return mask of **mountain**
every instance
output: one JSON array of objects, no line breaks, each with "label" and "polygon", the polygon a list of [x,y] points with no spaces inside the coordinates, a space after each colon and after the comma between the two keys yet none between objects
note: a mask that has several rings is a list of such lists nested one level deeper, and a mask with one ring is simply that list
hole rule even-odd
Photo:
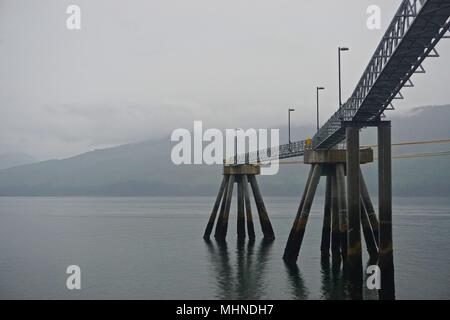
[{"label": "mountain", "polygon": [[[170,159],[171,150],[174,144],[167,138],[88,152],[68,159],[46,161],[0,170],[0,196],[160,196],[183,195],[214,195],[217,191],[220,182],[221,166],[193,165],[175,166]],[[393,160],[393,187],[394,195],[415,196],[448,196],[450,189],[450,167],[449,156],[426,158],[398,159]],[[417,140],[444,139],[449,137],[450,105],[415,108],[413,112],[403,115],[392,117],[393,142]],[[265,195],[298,195],[302,192],[309,167],[301,164],[281,165],[278,175],[260,177],[260,186]],[[421,145],[393,148],[393,154],[449,150],[449,144]],[[376,194],[377,162],[363,167],[369,188]],[[366,129],[361,136],[361,144],[371,144],[376,142],[376,129]],[[306,137],[308,133],[313,132],[313,128],[302,127],[291,129],[295,138]],[[287,140],[284,136],[286,130],[282,129],[282,141]]]},{"label": "mountain", "polygon": [[36,162],[35,158],[27,154],[0,154],[0,170],[22,165],[29,164]]}]

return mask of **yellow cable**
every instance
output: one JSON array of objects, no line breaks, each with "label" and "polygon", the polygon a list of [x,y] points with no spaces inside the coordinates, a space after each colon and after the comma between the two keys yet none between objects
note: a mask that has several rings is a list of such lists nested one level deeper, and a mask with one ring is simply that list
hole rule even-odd
[{"label": "yellow cable", "polygon": [[[407,154],[393,155],[392,158],[395,159],[399,159],[419,157],[429,157],[442,156],[446,156],[450,155],[450,151],[445,151],[441,152],[419,153],[411,154]],[[450,143],[450,139],[438,139],[436,140],[428,140],[410,141],[395,143],[391,145],[393,146],[419,145],[422,144],[437,144]],[[305,163],[301,160],[294,160],[290,161],[280,161],[279,164],[292,164]],[[361,148],[377,148],[379,145],[367,145],[365,146],[361,146]],[[264,164],[264,162],[259,164]],[[373,159],[376,160],[376,158]]]},{"label": "yellow cable", "polygon": [[[395,155],[392,156],[392,159],[401,159],[416,158],[429,157],[446,156],[450,156],[450,150],[448,151],[437,152],[419,153],[411,153]],[[289,164],[300,164],[305,163],[301,160],[293,160],[291,161],[280,161],[279,164],[284,164],[282,165]],[[378,158],[374,158],[375,161]]]},{"label": "yellow cable", "polygon": [[[397,143],[393,143],[392,146],[401,146],[410,145],[429,144],[435,144],[450,143],[450,139],[441,139],[439,140],[432,140],[414,141],[409,141]],[[375,148],[379,146],[376,144],[374,145],[368,145],[363,147],[367,148],[369,147],[371,148]]]}]

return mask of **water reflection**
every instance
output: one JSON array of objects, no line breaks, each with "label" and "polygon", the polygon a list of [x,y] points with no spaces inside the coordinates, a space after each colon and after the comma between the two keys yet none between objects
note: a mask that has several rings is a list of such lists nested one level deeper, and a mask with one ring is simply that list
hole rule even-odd
[{"label": "water reflection", "polygon": [[[270,273],[267,268],[271,255],[272,248],[274,242],[262,240],[258,245],[253,239],[247,242],[239,240],[236,244],[236,251],[230,255],[229,245],[225,242],[217,242],[205,241],[209,254],[211,264],[217,286],[217,299],[238,299],[242,300],[251,299],[266,299],[270,289],[267,282],[271,278]],[[298,299],[307,299],[309,292],[305,286],[301,273],[297,265],[285,265],[287,277],[293,298]]]},{"label": "water reflection", "polygon": [[341,259],[332,259],[331,264],[329,257],[322,257],[321,260],[321,299],[333,300],[344,299],[348,298],[348,284],[346,280],[345,281],[344,271],[341,267]]},{"label": "water reflection", "polygon": [[[317,298],[328,300],[352,299],[351,287],[345,275],[346,271],[340,259],[332,259],[326,256],[321,258],[320,263],[320,281],[319,296],[314,295],[311,297],[311,290],[306,285],[298,264],[284,264],[285,275],[273,274],[278,269],[272,264],[277,263],[283,263],[281,259],[272,262],[273,255],[273,241],[263,241],[256,243],[254,239],[246,241],[239,241],[231,246],[225,242],[205,241],[212,270],[214,285],[217,291],[214,298],[221,299],[236,299],[240,300],[273,298],[273,294],[274,284],[273,280],[277,279],[275,286],[283,292],[286,288],[282,278],[287,279],[288,289],[287,293],[293,299],[303,300],[311,298]],[[371,300],[378,299],[378,290],[368,290],[366,284],[368,276],[364,271],[363,288],[363,298]],[[377,262],[375,261],[368,261],[366,267]]]},{"label": "water reflection", "polygon": [[[267,289],[266,276],[265,272],[273,242],[262,241],[255,249],[255,240],[249,240],[248,242],[242,241],[238,241],[236,245],[236,252],[232,255],[229,254],[228,245],[226,242],[217,242],[205,241],[210,254],[210,258],[217,284],[218,291],[217,298],[222,299],[263,299]],[[235,257],[236,261],[231,259]]]},{"label": "water reflection", "polygon": [[293,297],[293,298],[301,300],[305,300],[308,299],[309,292],[305,286],[304,281],[299,268],[296,264],[286,264],[285,262],[285,265],[287,272],[291,289]]},{"label": "water reflection", "polygon": [[[366,284],[367,280],[370,275],[365,272],[364,271],[363,286],[363,293],[364,299],[369,300],[378,300],[379,296],[378,295],[378,290],[370,290],[368,289]],[[366,265],[364,270],[368,270],[367,269],[370,265],[374,265],[377,264],[377,259],[369,259],[369,260]]]}]

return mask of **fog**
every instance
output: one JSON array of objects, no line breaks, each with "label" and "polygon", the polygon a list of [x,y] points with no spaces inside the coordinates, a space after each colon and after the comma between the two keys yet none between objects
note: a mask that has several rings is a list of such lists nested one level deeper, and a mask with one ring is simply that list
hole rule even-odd
[{"label": "fog", "polygon": [[[72,0],[0,0],[0,154],[18,153],[30,155],[39,159],[62,158],[93,149],[166,136],[175,128],[192,128],[194,120],[204,120],[204,127],[233,128],[258,128],[286,126],[288,107],[296,108],[291,121],[296,125],[306,125],[315,122],[315,89],[318,84],[327,88],[321,95],[321,117],[324,121],[337,108],[337,46],[342,45],[351,49],[342,56],[344,100],[350,95],[401,1],[383,0],[310,1],[286,0],[168,0],[164,1]],[[446,104],[450,102],[449,81],[450,41],[444,39],[437,48],[442,57],[428,59],[424,66],[428,73],[414,76],[415,89],[404,89],[405,100],[397,104],[397,113],[406,112],[417,106]],[[381,30],[368,30],[366,8],[374,3],[382,8]],[[76,3],[81,9],[81,30],[68,30],[66,7]]]}]

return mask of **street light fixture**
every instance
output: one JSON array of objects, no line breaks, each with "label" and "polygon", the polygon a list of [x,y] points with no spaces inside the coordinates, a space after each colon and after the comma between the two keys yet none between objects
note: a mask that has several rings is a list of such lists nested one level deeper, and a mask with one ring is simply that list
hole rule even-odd
[{"label": "street light fixture", "polygon": [[320,127],[319,122],[319,91],[321,90],[325,90],[325,87],[317,87],[316,90],[317,107],[317,132],[318,132]]},{"label": "street light fixture", "polygon": [[341,84],[341,51],[349,51],[349,48],[345,47],[338,47],[338,65],[339,83],[339,109],[342,105],[342,101]]}]

